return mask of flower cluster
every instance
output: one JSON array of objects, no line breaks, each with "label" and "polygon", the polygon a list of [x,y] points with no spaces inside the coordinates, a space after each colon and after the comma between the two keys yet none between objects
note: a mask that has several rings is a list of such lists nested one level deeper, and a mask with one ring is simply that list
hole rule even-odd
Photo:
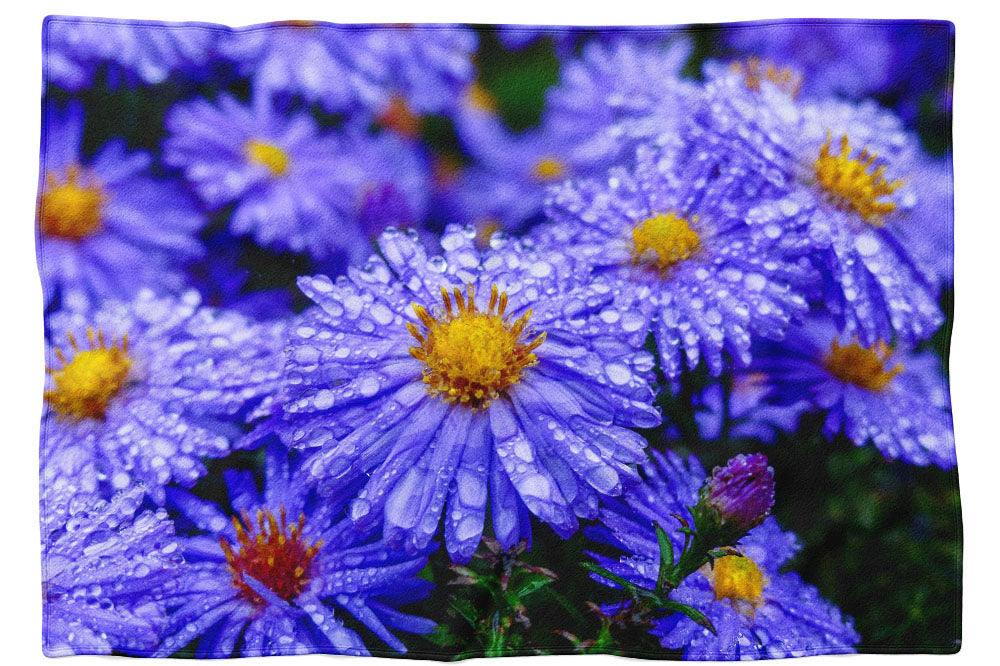
[{"label": "flower cluster", "polygon": [[[800,544],[771,514],[793,515],[762,446],[784,450],[800,430],[829,442],[831,452],[871,445],[891,464],[949,469],[956,464],[946,375],[936,346],[949,328],[951,196],[947,157],[930,157],[912,101],[948,79],[930,70],[903,83],[896,69],[914,49],[946,66],[950,28],[935,22],[900,30],[862,24],[731,26],[701,42],[682,29],[558,29],[535,26],[347,26],[297,21],[246,28],[54,17],[45,26],[45,95],[37,224],[47,346],[41,456],[44,646],[48,655],[92,653],[216,658],[318,652],[356,655],[475,656],[555,649],[524,638],[535,616],[546,618],[545,635],[571,636],[577,647],[643,656],[737,659],[853,651],[862,639],[851,620],[787,565]],[[601,633],[586,640],[525,606],[566,593],[597,610]],[[659,646],[650,654],[621,638],[637,627]],[[707,474],[696,457],[722,463],[712,440],[736,455]],[[516,62],[551,68],[525,76]],[[871,31],[871,50],[853,46]]]}]

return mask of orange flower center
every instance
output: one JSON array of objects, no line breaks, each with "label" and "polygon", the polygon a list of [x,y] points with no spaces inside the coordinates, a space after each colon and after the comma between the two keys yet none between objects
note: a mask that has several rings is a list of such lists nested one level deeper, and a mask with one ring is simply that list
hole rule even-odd
[{"label": "orange flower center", "polygon": [[536,179],[543,182],[549,182],[561,179],[566,173],[566,165],[560,160],[551,156],[547,156],[538,160],[534,166],[532,172]]},{"label": "orange flower center", "polygon": [[824,365],[829,372],[842,381],[856,385],[867,390],[877,392],[885,389],[897,375],[903,371],[904,367],[900,362],[886,368],[892,356],[892,349],[884,342],[880,341],[871,347],[864,347],[856,342],[842,346],[839,341],[834,340],[824,359]]},{"label": "orange flower center", "polygon": [[236,531],[236,545],[232,544],[224,537],[220,537],[220,545],[225,555],[234,587],[249,601],[258,607],[267,604],[246,581],[248,576],[269,589],[282,599],[289,601],[295,598],[304,591],[309,581],[313,562],[322,544],[320,540],[311,544],[302,536],[306,516],[300,515],[297,522],[288,524],[285,507],[281,507],[277,518],[271,510],[258,510],[255,523],[248,514],[244,513],[241,519],[234,516],[232,521]]},{"label": "orange flower center", "polygon": [[247,159],[252,163],[266,167],[272,176],[278,177],[286,173],[290,165],[290,157],[284,149],[273,143],[256,139],[246,142],[245,149]]},{"label": "orange flower center", "polygon": [[741,606],[751,611],[763,603],[763,592],[767,583],[766,578],[760,568],[751,558],[740,555],[728,555],[715,559],[707,574],[712,584],[715,600],[729,599],[737,607]]},{"label": "orange flower center", "polygon": [[480,111],[491,113],[495,113],[498,107],[496,99],[490,91],[481,82],[475,81],[470,84],[466,90],[466,94],[467,100],[471,107]]},{"label": "orange flower center", "polygon": [[421,118],[410,107],[404,98],[400,95],[393,95],[388,104],[377,120],[382,126],[395,132],[401,136],[408,138],[415,138],[419,136],[421,128]]},{"label": "orange flower center", "polygon": [[801,88],[803,81],[801,73],[790,67],[780,67],[771,61],[755,57],[751,57],[746,59],[732,62],[729,69],[737,74],[742,76],[745,87],[754,92],[759,92],[764,82],[770,83],[792,97],[797,96]]}]

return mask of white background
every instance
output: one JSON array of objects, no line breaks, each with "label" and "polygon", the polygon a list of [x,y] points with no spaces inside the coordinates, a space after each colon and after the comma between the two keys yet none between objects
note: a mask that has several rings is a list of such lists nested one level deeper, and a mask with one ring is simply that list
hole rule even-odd
[{"label": "white background", "polygon": [[[47,13],[173,20],[197,20],[237,25],[283,19],[319,19],[340,22],[444,22],[586,24],[662,24],[798,17],[927,18],[952,20],[957,26],[957,64],[955,94],[956,253],[956,316],[951,367],[955,421],[961,476],[965,530],[964,648],[951,662],[972,663],[997,653],[1000,549],[998,545],[1000,473],[997,453],[1000,424],[1000,315],[1000,132],[999,13],[985,2],[927,1],[884,2],[829,0],[826,4],[760,0],[735,4],[628,0],[594,3],[529,0],[425,0],[418,2],[399,0],[342,3],[285,0],[279,3],[213,3],[202,0],[164,0],[146,3],[92,0],[29,3],[5,2],[0,27],[0,355],[0,613],[0,662],[19,666],[46,662],[40,651],[40,578],[37,507],[37,445],[43,374],[41,295],[35,264],[33,228],[38,164],[41,21]],[[895,656],[809,657],[809,664],[828,664],[843,658],[858,663],[928,663],[945,657]],[[601,656],[553,656],[536,663],[599,666],[620,658]],[[315,656],[243,660],[243,664],[316,664],[343,657]],[[108,664],[108,658],[76,657],[73,665]],[[844,581],[843,585],[864,585],[864,581]]]}]

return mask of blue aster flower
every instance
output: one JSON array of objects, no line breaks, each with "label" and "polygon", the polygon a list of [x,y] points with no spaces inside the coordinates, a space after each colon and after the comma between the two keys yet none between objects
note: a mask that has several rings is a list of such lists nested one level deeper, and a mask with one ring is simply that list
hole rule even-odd
[{"label": "blue aster flower", "polygon": [[194,291],[177,298],[158,298],[144,290],[130,303],[106,302],[100,310],[87,313],[63,311],[50,316],[48,324],[53,341],[49,349],[42,438],[43,459],[56,459],[68,449],[86,448],[95,460],[100,481],[114,489],[124,488],[136,480],[145,482],[153,499],[162,500],[162,486],[172,481],[189,486],[206,471],[202,458],[224,456],[230,449],[230,440],[240,435],[231,425],[228,432],[217,420],[233,420],[271,390],[280,372],[283,324],[254,324],[236,314],[199,307],[200,299]]},{"label": "blue aster flower", "polygon": [[828,318],[814,317],[792,331],[781,345],[764,345],[754,362],[754,368],[768,376],[770,387],[767,402],[795,415],[809,408],[827,411],[824,429],[830,438],[842,432],[858,446],[873,443],[888,459],[901,459],[916,465],[933,464],[947,469],[955,465],[955,448],[948,390],[938,359],[930,352],[918,352],[902,343],[895,347],[884,341],[865,346],[850,334],[842,334]]},{"label": "blue aster flower", "polygon": [[261,245],[309,253],[320,260],[340,252],[365,255],[370,251],[370,237],[386,225],[413,225],[421,222],[426,209],[427,166],[415,146],[388,134],[371,136],[352,128],[341,134],[321,134],[311,117],[301,114],[289,118],[280,113],[265,96],[257,95],[248,107],[229,96],[222,96],[216,105],[204,99],[177,105],[166,118],[171,135],[164,144],[164,161],[182,169],[207,205],[215,208],[235,203],[229,228],[236,235],[251,234]]},{"label": "blue aster flower", "polygon": [[[197,639],[194,655],[198,658],[287,654],[314,652],[359,655],[371,654],[360,635],[343,623],[346,616],[358,621],[395,652],[407,652],[396,631],[425,634],[433,630],[435,622],[401,611],[397,607],[424,599],[432,584],[416,576],[426,563],[426,557],[389,551],[379,540],[361,539],[349,525],[333,523],[344,508],[326,500],[310,501],[309,488],[280,443],[265,447],[265,480],[261,491],[250,471],[230,470],[225,473],[226,504],[218,505],[177,488],[169,488],[169,502],[183,514],[177,524],[192,526],[191,536],[180,539],[187,563],[182,587],[167,601],[169,621],[158,656],[168,656]],[[375,653],[386,653],[380,643]]]},{"label": "blue aster flower", "polygon": [[766,25],[729,26],[723,32],[723,42],[739,55],[768,61],[781,68],[790,66],[798,71],[801,77],[803,95],[814,97],[845,96],[855,99],[876,96],[892,101],[900,114],[912,122],[916,117],[921,103],[935,100],[936,87],[946,85],[950,69],[953,25],[939,21],[820,22],[812,20],[808,22],[784,22]]},{"label": "blue aster flower", "polygon": [[147,84],[159,84],[175,72],[192,73],[204,68],[213,52],[218,32],[215,26],[192,24],[179,24],[58,16],[49,16],[44,24],[44,67],[47,81],[73,91],[81,90],[91,84],[95,74],[102,66],[110,66],[109,75],[131,82],[136,81]]},{"label": "blue aster flower", "polygon": [[458,171],[446,185],[443,196],[444,206],[449,220],[457,224],[474,226],[485,231],[500,229],[509,232],[520,230],[526,225],[541,218],[547,188],[571,176],[586,173],[579,165],[566,160],[571,145],[556,141],[539,128],[517,134],[511,133],[488,105],[490,101],[479,88],[472,88],[456,117],[456,126],[467,150],[475,159],[471,165]]},{"label": "blue aster flower", "polygon": [[[706,615],[715,627],[715,634],[678,612],[654,620],[650,631],[665,648],[683,650],[685,659],[704,660],[755,659],[851,652],[860,639],[851,622],[795,573],[782,570],[800,547],[794,535],[781,529],[775,519],[767,518],[734,545],[739,553],[716,558],[711,569],[707,566],[690,575],[670,595],[671,600],[692,606]],[[642,588],[655,588],[660,566],[660,549],[653,525],[654,521],[668,532],[674,551],[680,552],[684,540],[681,533],[670,528],[678,525],[678,516],[692,522],[690,508],[696,505],[706,474],[694,456],[686,461],[673,452],[655,453],[644,469],[646,482],[620,501],[611,502],[600,514],[600,526],[587,531],[595,540],[622,550],[620,558],[593,555],[602,567]]]},{"label": "blue aster flower", "polygon": [[567,153],[557,157],[574,164],[603,169],[630,156],[639,142],[655,142],[661,137],[675,135],[692,107],[700,98],[700,86],[681,78],[680,73],[690,56],[692,44],[686,39],[674,39],[667,45],[639,39],[619,39],[591,42],[585,46],[579,58],[565,63],[559,84],[548,91],[543,122],[549,140],[566,147]]},{"label": "blue aster flower", "polygon": [[668,48],[621,39],[588,43],[581,58],[566,63],[560,84],[549,91],[545,115],[539,128],[512,134],[497,114],[495,101],[479,84],[471,85],[459,102],[455,116],[456,129],[466,151],[475,159],[472,165],[460,173],[445,195],[450,219],[457,223],[513,231],[540,217],[548,187],[566,180],[601,173],[636,148],[637,143],[671,135],[685,114],[683,109],[697,97],[697,87],[678,78],[678,73],[690,53],[688,42],[677,42]]},{"label": "blue aster flower", "polygon": [[449,226],[440,242],[444,253],[430,258],[413,235],[391,229],[379,239],[382,256],[334,281],[324,276],[299,279],[300,288],[316,305],[291,329],[279,432],[295,447],[319,448],[306,468],[324,493],[339,493],[360,486],[350,507],[351,519],[360,527],[382,524],[387,541],[408,551],[421,551],[437,533],[443,515],[446,548],[455,560],[469,559],[480,540],[489,503],[495,537],[507,548],[529,537],[529,511],[565,536],[577,529],[579,517],[594,518],[599,497],[619,495],[636,476],[634,464],[643,459],[644,438],[627,428],[656,426],[660,421],[647,380],[653,359],[620,338],[627,314],[616,308],[611,287],[578,274],[557,254],[537,254],[513,242],[494,237],[491,247],[480,251],[473,230]]},{"label": "blue aster flower", "polygon": [[734,371],[730,379],[709,384],[694,396],[695,418],[702,438],[707,441],[724,437],[744,439],[754,439],[772,444],[781,432],[795,432],[802,410],[768,404],[764,399],[770,394],[770,384],[767,374],[754,370],[751,362],[751,369],[739,369]]},{"label": "blue aster flower", "polygon": [[471,58],[478,44],[475,34],[471,29],[448,25],[388,26],[351,26],[306,22],[288,22],[250,30],[235,30],[222,40],[220,50],[238,63],[242,71],[253,78],[255,88],[269,94],[281,92],[296,94],[333,112],[363,109],[374,115],[382,113],[398,97],[417,113],[434,113],[450,109],[456,96],[471,80],[474,72]]},{"label": "blue aster flower", "polygon": [[[801,255],[811,247],[810,239],[775,224],[755,224],[755,212],[761,201],[740,164],[727,161],[720,153],[697,144],[675,143],[664,149],[638,148],[635,169],[613,168],[604,180],[591,179],[569,182],[551,191],[547,211],[556,224],[539,230],[540,243],[562,248],[575,257],[593,264],[598,274],[610,276],[622,285],[624,298],[629,301],[630,335],[640,342],[650,328],[656,340],[663,371],[670,378],[676,378],[685,366],[693,367],[703,358],[712,374],[721,374],[727,353],[741,365],[750,361],[751,334],[780,339],[790,322],[806,311],[806,301],[796,289],[811,277]],[[635,321],[641,315],[649,322]]]},{"label": "blue aster flower", "polygon": [[165,290],[180,290],[184,279],[179,266],[204,252],[196,234],[205,221],[185,192],[172,183],[151,178],[149,171],[151,156],[142,152],[128,152],[123,141],[109,141],[90,159],[81,154],[83,116],[81,107],[75,104],[62,111],[51,105],[44,106],[42,168],[38,205],[39,242],[38,251],[39,268],[47,301],[58,295],[70,300],[98,301],[110,297],[130,297],[142,285]]},{"label": "blue aster flower", "polygon": [[163,509],[147,510],[141,505],[146,490],[141,486],[131,486],[105,499],[84,484],[67,468],[64,474],[45,477],[41,493],[43,580],[43,651],[50,657],[78,654],[109,654],[113,652],[134,655],[148,655],[157,647],[165,622],[162,601],[176,586],[182,562],[172,523]]},{"label": "blue aster flower", "polygon": [[911,172],[911,180],[915,191],[919,193],[919,201],[906,224],[898,225],[895,229],[905,250],[926,273],[934,285],[952,284],[954,271],[954,199],[953,177],[950,160],[928,160],[923,161],[920,168]]},{"label": "blue aster flower", "polygon": [[911,175],[926,168],[915,138],[904,129],[897,117],[872,103],[852,104],[830,100],[813,103],[798,102],[779,85],[763,82],[757,91],[748,88],[741,74],[720,76],[708,85],[708,103],[697,118],[707,134],[747,162],[748,178],[762,179],[779,190],[760,202],[754,215],[759,224],[803,229],[818,245],[814,260],[825,281],[824,303],[837,314],[848,332],[856,333],[866,345],[898,335],[909,341],[930,336],[942,322],[933,272],[919,263],[907,249],[905,238],[913,233],[901,228],[919,223],[920,194]]},{"label": "blue aster flower", "polygon": [[520,50],[542,39],[547,39],[551,41],[558,56],[569,58],[573,57],[578,46],[583,42],[599,42],[607,44],[625,41],[630,41],[634,43],[659,44],[675,38],[682,29],[659,26],[576,26],[554,25],[501,24],[490,26],[500,43],[509,50]]}]

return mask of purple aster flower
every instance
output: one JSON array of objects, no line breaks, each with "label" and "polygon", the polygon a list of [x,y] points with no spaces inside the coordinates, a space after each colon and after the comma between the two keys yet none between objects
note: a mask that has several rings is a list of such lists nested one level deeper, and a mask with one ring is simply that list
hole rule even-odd
[{"label": "purple aster flower", "polygon": [[286,92],[300,95],[309,102],[318,102],[329,111],[347,111],[360,106],[375,115],[384,112],[395,98],[400,98],[418,114],[440,112],[451,107],[457,94],[471,81],[474,73],[471,58],[477,43],[475,33],[466,27],[445,25],[393,26],[350,26],[305,22],[290,22],[266,27],[232,31],[219,47],[227,56],[238,62],[244,73],[253,77],[255,88],[264,93]]},{"label": "purple aster flower", "polygon": [[627,428],[656,426],[660,421],[647,380],[653,359],[622,339],[623,312],[616,307],[612,288],[573,271],[559,254],[537,254],[513,242],[494,237],[490,248],[479,250],[473,229],[448,227],[441,241],[443,255],[429,257],[413,235],[390,229],[379,240],[382,257],[334,281],[324,276],[300,279],[300,287],[316,304],[291,331],[279,431],[295,447],[320,447],[306,468],[325,494],[360,486],[349,512],[358,527],[382,524],[388,542],[419,552],[436,536],[443,513],[445,545],[455,560],[469,559],[480,540],[489,503],[495,537],[507,548],[529,536],[529,511],[565,536],[578,529],[578,517],[594,518],[599,497],[619,495],[636,476],[635,464],[644,458],[645,439]]},{"label": "purple aster flower", "polygon": [[919,203],[912,212],[912,219],[905,224],[898,225],[895,229],[905,250],[930,277],[935,285],[949,284],[953,281],[954,261],[954,236],[953,177],[950,160],[925,160],[920,168],[915,170],[911,175],[914,190],[919,193]]},{"label": "purple aster flower", "polygon": [[751,529],[769,515],[774,503],[774,471],[769,465],[766,456],[760,453],[747,455],[741,454],[731,459],[723,466],[714,468],[704,488],[700,503],[707,509],[715,513],[721,523],[734,525],[741,532]]},{"label": "purple aster flower", "polygon": [[53,342],[49,349],[42,436],[43,459],[59,458],[66,449],[89,449],[100,474],[99,480],[114,489],[126,488],[134,479],[144,481],[155,500],[163,499],[162,486],[171,481],[190,485],[206,471],[202,459],[226,455],[237,432],[226,432],[217,419],[231,419],[273,388],[280,370],[284,331],[283,324],[253,324],[238,314],[199,307],[200,298],[192,291],[176,299],[156,297],[144,290],[130,303],[106,302],[101,309],[88,314],[64,310],[51,316],[48,323]]},{"label": "purple aster flower", "polygon": [[167,603],[169,622],[158,656],[168,656],[197,639],[194,655],[199,658],[307,653],[369,655],[369,650],[360,636],[342,623],[345,616],[353,617],[397,653],[407,650],[394,631],[425,634],[433,630],[435,622],[400,611],[398,606],[423,600],[432,584],[416,576],[426,563],[424,555],[411,556],[390,552],[380,541],[360,540],[351,527],[332,523],[344,506],[309,499],[309,486],[289,462],[287,450],[279,444],[266,447],[264,488],[260,492],[252,473],[233,469],[225,473],[228,502],[225,508],[176,488],[169,488],[169,501],[183,514],[177,525],[191,524],[192,535],[180,541],[187,561],[182,585]]},{"label": "purple aster flower", "polygon": [[466,148],[475,157],[473,164],[457,173],[444,192],[444,205],[450,220],[462,225],[469,225],[485,230],[517,231],[541,216],[547,188],[577,173],[578,165],[565,160],[571,146],[553,140],[540,128],[517,134],[510,132],[489,105],[491,101],[482,89],[476,86],[469,91],[456,116],[456,126]]},{"label": "purple aster flower", "polygon": [[744,56],[768,61],[780,68],[790,66],[801,74],[802,94],[815,98],[841,95],[855,99],[876,96],[893,101],[901,115],[911,121],[916,118],[921,102],[933,98],[938,88],[946,85],[950,70],[953,28],[950,23],[939,21],[826,22],[811,20],[807,22],[785,22],[774,24],[728,26],[723,32],[723,40],[730,48]]},{"label": "purple aster flower", "polygon": [[938,359],[930,352],[914,352],[903,343],[894,348],[883,340],[867,346],[850,334],[841,334],[831,320],[815,317],[791,331],[781,345],[763,345],[752,367],[769,377],[771,388],[767,401],[796,415],[808,407],[827,411],[824,429],[829,438],[842,432],[857,445],[874,444],[887,458],[904,460],[917,465],[934,464],[947,469],[955,465],[955,448],[948,390]]},{"label": "purple aster flower", "polygon": [[73,474],[45,478],[41,495],[43,579],[43,651],[49,657],[79,654],[109,654],[113,652],[135,655],[148,655],[157,647],[165,621],[161,600],[176,586],[182,561],[172,523],[163,509],[149,510],[141,508],[145,489],[141,486],[132,486],[105,499],[82,485]]},{"label": "purple aster flower", "polygon": [[182,169],[207,204],[214,208],[235,203],[229,229],[235,234],[252,234],[260,245],[308,253],[321,260],[341,251],[364,256],[370,251],[370,238],[387,225],[420,224],[425,213],[428,167],[414,145],[390,135],[371,136],[352,128],[341,134],[320,135],[313,119],[303,114],[288,118],[280,114],[265,96],[257,95],[248,107],[229,96],[222,96],[217,105],[203,99],[179,105],[168,115],[167,126],[171,133],[164,146],[165,162]]},{"label": "purple aster flower", "polygon": [[[784,573],[782,568],[800,548],[794,535],[781,529],[773,518],[768,518],[735,544],[739,554],[724,555],[687,577],[670,595],[671,600],[686,604],[704,613],[716,628],[715,635],[679,612],[656,619],[650,631],[666,649],[682,649],[687,660],[728,660],[802,656],[807,654],[852,652],[860,639],[849,620],[795,573]],[[602,567],[642,588],[655,588],[660,564],[660,551],[653,522],[666,529],[675,552],[680,552],[685,538],[677,529],[679,516],[691,522],[690,508],[696,504],[706,474],[694,457],[684,461],[675,452],[655,453],[644,469],[646,480],[622,501],[614,501],[601,511],[600,526],[587,531],[594,539],[624,551],[619,558],[593,555]]]},{"label": "purple aster flower", "polygon": [[598,42],[610,45],[627,41],[636,44],[661,44],[675,39],[685,29],[660,26],[587,26],[502,24],[490,26],[500,43],[509,50],[520,50],[537,41],[547,39],[551,41],[559,58],[572,58],[578,46],[585,42]]},{"label": "purple aster flower", "polygon": [[762,199],[754,212],[755,222],[765,227],[803,228],[818,246],[813,258],[825,281],[824,298],[827,307],[836,313],[847,331],[857,334],[865,345],[898,335],[907,340],[926,338],[942,323],[932,271],[920,265],[906,248],[904,227],[919,223],[920,194],[911,175],[924,169],[924,160],[914,137],[905,131],[897,118],[872,103],[855,105],[834,101],[799,103],[779,86],[764,82],[758,90],[748,89],[741,75],[720,76],[708,85],[709,103],[697,117],[705,133],[747,162],[748,178],[761,178],[779,191]]},{"label": "purple aster flower", "polygon": [[753,224],[754,212],[761,202],[744,169],[707,146],[673,144],[665,149],[638,148],[635,169],[613,168],[605,179],[575,180],[551,191],[547,211],[556,224],[543,229],[538,235],[541,243],[558,247],[595,266],[598,273],[611,276],[622,285],[622,297],[630,302],[628,331],[640,343],[652,327],[665,375],[675,379],[686,365],[694,368],[702,357],[713,375],[722,373],[726,353],[742,364],[749,362],[751,333],[779,339],[791,321],[806,311],[806,301],[793,287],[806,282],[810,274],[800,255],[811,246],[809,239],[776,225]]},{"label": "purple aster flower", "polygon": [[692,45],[685,39],[676,39],[667,46],[630,39],[617,39],[610,41],[596,41],[585,46],[580,57],[565,63],[559,84],[548,91],[544,125],[548,140],[567,148],[567,154],[558,156],[565,161],[602,170],[630,156],[639,142],[656,142],[660,137],[676,134],[680,124],[700,97],[700,88],[692,82],[681,80],[680,73],[690,55]]},{"label": "purple aster flower", "polygon": [[758,371],[742,369],[734,372],[726,385],[722,381],[710,384],[703,389],[694,397],[695,417],[701,437],[706,441],[719,439],[723,437],[753,439],[772,444],[781,432],[795,432],[800,412],[783,407],[767,404],[764,399],[770,391],[770,384],[766,375]]},{"label": "purple aster flower", "polygon": [[123,141],[110,141],[88,160],[81,153],[83,122],[81,106],[73,105],[63,112],[48,104],[44,107],[42,165],[38,205],[38,264],[47,301],[60,294],[64,299],[90,301],[110,297],[131,297],[141,285],[167,290],[181,289],[184,280],[178,266],[204,252],[196,235],[204,221],[185,192],[174,184],[153,179],[149,174],[150,155],[140,152],[128,152]]},{"label": "purple aster flower", "polygon": [[47,81],[75,92],[90,85],[97,70],[106,64],[112,66],[109,74],[122,77],[129,82],[135,80],[147,84],[161,83],[175,71],[196,72],[205,66],[215,47],[217,31],[215,26],[192,24],[179,24],[58,16],[46,17],[43,31],[44,65]]},{"label": "purple aster flower", "polygon": [[671,134],[684,114],[682,107],[697,94],[695,85],[680,81],[677,74],[689,55],[689,44],[679,41],[669,48],[621,40],[588,44],[582,57],[566,65],[561,84],[548,93],[546,114],[540,127],[518,134],[510,132],[497,115],[494,99],[477,83],[468,88],[455,114],[456,128],[466,150],[474,157],[474,164],[458,176],[446,197],[451,219],[460,224],[516,230],[541,214],[547,187],[568,179],[602,172],[623,156],[633,151],[638,142]]},{"label": "purple aster flower", "polygon": [[733,50],[749,58],[758,58],[779,67],[792,66],[802,75],[802,93],[816,98],[838,95],[861,99],[891,84],[900,74],[894,67],[894,57],[898,48],[891,24],[887,22],[865,23],[857,22],[831,23],[815,23],[780,22],[766,25],[729,25],[723,32],[723,41]]}]

